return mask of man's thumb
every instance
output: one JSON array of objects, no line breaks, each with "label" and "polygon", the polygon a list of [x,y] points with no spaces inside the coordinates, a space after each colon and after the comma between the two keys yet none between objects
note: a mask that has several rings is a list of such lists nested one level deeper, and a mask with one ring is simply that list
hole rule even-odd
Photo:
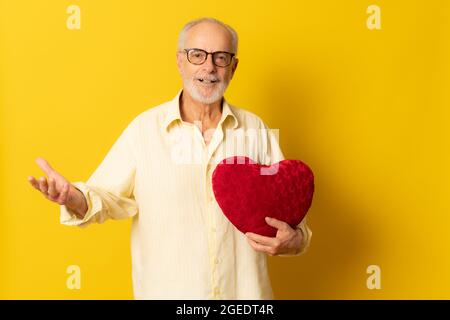
[{"label": "man's thumb", "polygon": [[36,160],[36,162],[41,169],[48,175],[54,171],[52,167],[50,165],[44,158],[38,157]]}]

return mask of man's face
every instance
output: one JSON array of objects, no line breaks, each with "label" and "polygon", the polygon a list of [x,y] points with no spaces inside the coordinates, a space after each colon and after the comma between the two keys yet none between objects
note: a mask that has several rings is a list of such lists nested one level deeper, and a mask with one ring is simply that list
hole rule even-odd
[{"label": "man's face", "polygon": [[[233,76],[237,66],[238,61],[235,57],[229,66],[223,67],[216,66],[213,62],[211,53],[208,55],[206,61],[200,65],[196,65],[189,62],[184,51],[177,53],[177,62],[178,68],[183,80],[183,89],[195,100],[201,103],[207,104],[211,104],[221,99],[229,83]],[[201,49],[210,52],[222,51],[234,53],[232,47],[232,38],[230,33],[223,27],[214,23],[205,22],[196,25],[187,32],[183,49],[194,48]]]}]

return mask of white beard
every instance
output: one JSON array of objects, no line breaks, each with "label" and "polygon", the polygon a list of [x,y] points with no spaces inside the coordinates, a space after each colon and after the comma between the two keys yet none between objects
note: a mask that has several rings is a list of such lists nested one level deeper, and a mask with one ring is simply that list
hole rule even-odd
[{"label": "white beard", "polygon": [[211,104],[218,101],[222,98],[227,87],[230,81],[221,81],[216,84],[216,88],[214,90],[211,94],[206,96],[202,94],[198,87],[196,85],[194,79],[189,79],[183,76],[183,83],[184,87],[188,93],[194,100],[203,104]]}]

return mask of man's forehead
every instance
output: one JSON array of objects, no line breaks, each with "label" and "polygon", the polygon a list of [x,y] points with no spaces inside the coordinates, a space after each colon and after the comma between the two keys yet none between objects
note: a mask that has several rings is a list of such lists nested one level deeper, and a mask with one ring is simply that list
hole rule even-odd
[{"label": "man's forehead", "polygon": [[186,48],[199,48],[208,51],[230,51],[232,48],[232,37],[229,31],[221,25],[213,23],[201,23],[194,26],[186,32],[185,44]]}]

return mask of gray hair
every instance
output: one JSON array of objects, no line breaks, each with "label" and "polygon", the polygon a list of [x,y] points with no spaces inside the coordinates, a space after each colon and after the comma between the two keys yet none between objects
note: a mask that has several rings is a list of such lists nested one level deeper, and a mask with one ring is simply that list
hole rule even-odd
[{"label": "gray hair", "polygon": [[238,36],[236,31],[230,26],[214,18],[208,17],[203,17],[205,18],[200,18],[189,22],[184,26],[179,35],[178,42],[178,50],[182,50],[184,46],[186,34],[188,30],[189,30],[196,25],[205,22],[214,23],[219,25],[225,28],[230,34],[232,38],[232,47],[233,53],[237,54],[238,46]]}]

